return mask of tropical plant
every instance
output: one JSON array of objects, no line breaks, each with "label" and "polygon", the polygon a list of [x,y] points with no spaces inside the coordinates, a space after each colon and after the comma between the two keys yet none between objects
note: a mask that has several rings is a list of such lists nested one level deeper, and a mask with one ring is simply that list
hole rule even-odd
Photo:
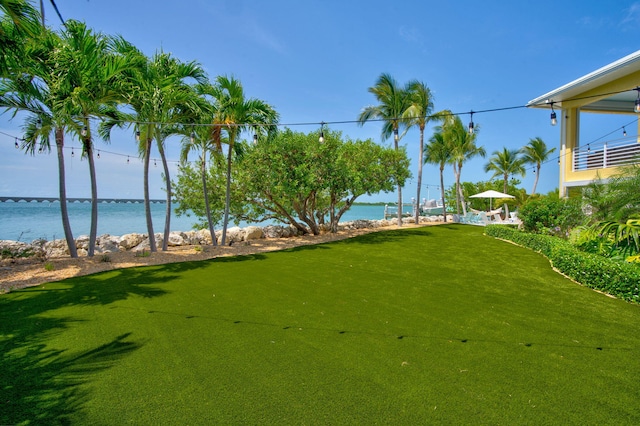
[{"label": "tropical plant", "polygon": [[443,208],[444,222],[447,222],[446,208],[444,178],[444,169],[446,164],[450,162],[451,158],[451,152],[446,140],[442,132],[437,132],[433,134],[424,150],[424,159],[425,163],[436,164],[439,166],[441,197]]},{"label": "tropical plant", "polygon": [[[433,108],[433,96],[426,84],[417,80],[412,80],[407,84],[408,94],[410,98],[411,104],[404,114],[404,118],[408,120],[406,124],[408,128],[412,126],[417,126],[420,132],[419,151],[416,200],[420,201],[422,181],[424,157],[424,131],[426,126],[431,119],[431,115]],[[415,209],[414,215],[415,223],[419,224],[419,209]]]},{"label": "tropical plant", "polygon": [[522,155],[521,160],[526,164],[531,164],[535,166],[535,178],[532,190],[531,195],[535,194],[540,174],[541,164],[547,161],[556,148],[547,149],[546,143],[539,137],[530,139],[527,145],[523,147],[520,151]]},{"label": "tropical plant", "polygon": [[576,198],[560,198],[556,196],[545,196],[535,199],[531,199],[524,204],[520,209],[518,217],[522,220],[524,229],[529,232],[555,235],[566,239],[571,231],[574,227],[585,224],[585,216],[582,211],[581,200]]},{"label": "tropical plant", "polygon": [[163,167],[166,193],[166,203],[163,250],[167,251],[170,228],[172,191],[168,165],[164,149],[165,140],[172,135],[184,133],[184,129],[173,124],[186,118],[191,119],[200,110],[200,101],[193,87],[188,84],[189,80],[200,83],[206,82],[206,76],[200,65],[195,62],[183,63],[167,53],[158,52],[149,59],[137,48],[122,38],[116,38],[114,42],[115,49],[120,55],[128,60],[131,66],[120,80],[120,90],[131,112],[120,113],[117,120],[106,121],[100,132],[107,139],[112,127],[126,125],[133,127],[138,145],[138,150],[144,165],[144,196],[145,214],[151,252],[157,251],[154,235],[150,203],[149,182],[150,155],[154,140],[160,154]]},{"label": "tropical plant", "polygon": [[510,176],[519,175],[524,176],[526,172],[523,166],[523,160],[519,156],[519,150],[510,150],[505,147],[502,151],[494,151],[488,162],[484,168],[485,172],[494,171],[492,178],[502,175],[503,179],[503,192],[506,193],[508,181]]},{"label": "tropical plant", "polygon": [[0,0],[0,77],[10,77],[12,73],[21,66],[24,59],[24,48],[29,39],[38,36],[43,29],[39,24],[39,14],[28,1],[22,0]]},{"label": "tropical plant", "polygon": [[640,253],[640,219],[630,219],[623,223],[612,221],[605,221],[595,225],[599,227],[599,234],[611,237],[614,243],[614,248],[626,261],[638,261]]},{"label": "tropical plant", "polygon": [[619,222],[625,222],[626,220],[640,217],[640,191],[637,190],[640,186],[640,165],[637,164],[624,167],[618,174],[612,176],[606,181],[599,178],[587,185],[582,194],[586,204],[591,208],[592,219],[596,221],[611,220]]},{"label": "tropical plant", "polygon": [[[219,148],[224,141],[228,144],[225,201],[225,207],[221,240],[222,245],[226,245],[226,238],[231,200],[231,174],[233,154],[235,144],[242,131],[253,128],[256,132],[260,130],[273,131],[278,120],[278,114],[272,106],[261,100],[254,98],[246,98],[241,82],[234,77],[218,76],[214,85],[202,85],[201,90],[202,94],[211,96],[214,101],[212,105],[213,119],[211,129],[213,141]],[[226,133],[226,139],[222,137],[222,132]]]},{"label": "tropical plant", "polygon": [[64,152],[65,133],[69,123],[68,113],[61,107],[62,102],[69,94],[69,87],[62,82],[65,76],[66,64],[60,61],[58,56],[63,42],[58,34],[50,31],[44,31],[39,37],[29,40],[24,47],[22,65],[27,72],[13,75],[0,80],[0,106],[13,113],[12,118],[20,112],[27,114],[23,125],[24,133],[22,147],[26,152],[32,154],[51,150],[51,138],[53,134],[57,153],[59,198],[62,224],[66,242],[72,259],[78,257],[75,243],[68,216]]},{"label": "tropical plant", "polygon": [[[394,149],[399,150],[398,143],[400,138],[399,131],[400,126],[406,127],[406,122],[402,119],[405,115],[412,104],[412,100],[409,94],[409,86],[400,87],[399,83],[389,74],[383,73],[378,78],[374,86],[371,87],[367,90],[374,95],[379,104],[372,106],[368,106],[363,109],[358,118],[359,125],[361,125],[370,120],[383,120],[383,125],[381,135],[383,140],[386,140],[393,135],[394,139]],[[400,178],[396,177],[397,182],[398,204],[398,212],[397,219],[398,226],[402,226],[402,187],[400,183]]]}]

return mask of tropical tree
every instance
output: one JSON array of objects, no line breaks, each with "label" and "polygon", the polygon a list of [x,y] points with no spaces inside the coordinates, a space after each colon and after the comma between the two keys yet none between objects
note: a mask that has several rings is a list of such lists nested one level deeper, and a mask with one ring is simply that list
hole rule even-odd
[{"label": "tropical tree", "polygon": [[24,48],[28,39],[36,36],[43,30],[38,21],[39,17],[38,12],[34,9],[30,3],[24,0],[0,0],[0,77],[9,77],[13,71],[20,65],[24,58]]},{"label": "tropical tree", "polygon": [[[394,147],[396,151],[399,149],[398,143],[400,138],[399,133],[400,126],[406,127],[406,123],[403,119],[408,110],[412,105],[412,100],[410,95],[408,86],[400,87],[399,83],[389,74],[383,73],[378,78],[374,86],[371,87],[367,90],[374,95],[379,104],[365,107],[360,114],[357,121],[361,125],[370,120],[383,120],[383,125],[381,134],[384,141],[393,135],[394,139]],[[396,178],[397,182],[398,204],[398,226],[402,226],[402,212],[403,208],[402,195],[402,189],[399,178]]]},{"label": "tropical tree", "polygon": [[445,137],[442,132],[435,132],[424,149],[424,159],[425,163],[433,164],[437,164],[439,167],[441,197],[443,208],[444,222],[446,223],[447,219],[446,210],[444,179],[444,169],[446,164],[450,163],[452,157],[450,148]]},{"label": "tropical tree", "polygon": [[[231,175],[233,155],[235,144],[242,131],[252,129],[257,132],[261,130],[273,131],[278,121],[278,114],[272,106],[261,100],[254,98],[246,98],[241,82],[233,77],[223,76],[218,76],[214,85],[203,85],[200,90],[204,96],[211,96],[214,100],[211,110],[213,114],[211,130],[212,140],[219,148],[224,141],[228,144],[226,180],[225,206],[221,244],[225,246],[231,199]],[[223,131],[227,136],[223,139]]]},{"label": "tropical tree", "polygon": [[485,157],[486,153],[484,147],[475,145],[479,131],[479,126],[476,125],[473,133],[469,132],[467,128],[462,122],[459,116],[448,115],[442,127],[443,129],[445,138],[450,147],[451,153],[451,160],[454,172],[456,185],[456,196],[457,212],[459,215],[461,206],[464,215],[466,215],[466,204],[464,199],[464,195],[460,181],[462,168],[465,162],[477,156]]},{"label": "tropical tree", "polygon": [[66,89],[61,98],[56,99],[63,113],[66,117],[67,131],[78,138],[82,145],[82,156],[88,160],[91,191],[91,221],[89,238],[88,257],[94,256],[97,231],[98,212],[97,185],[91,123],[93,119],[114,118],[117,103],[123,99],[118,87],[121,75],[129,66],[126,58],[114,54],[110,48],[111,38],[91,30],[84,23],[69,20],[61,32],[61,45],[56,57],[57,66],[62,73],[60,84]]},{"label": "tropical tree", "polygon": [[[430,120],[433,107],[433,97],[431,92],[427,85],[422,82],[416,80],[412,80],[407,84],[408,92],[411,101],[411,105],[405,112],[404,116],[408,119],[407,127],[417,126],[420,132],[419,151],[416,200],[420,203],[420,198],[422,182],[423,166],[424,161],[423,157],[424,153],[424,131],[426,126]],[[419,209],[416,208],[414,214],[415,223],[419,224]]]},{"label": "tropical tree", "polygon": [[488,162],[484,168],[485,172],[494,171],[492,178],[498,176],[502,175],[503,179],[503,192],[506,193],[509,176],[519,175],[524,176],[526,171],[523,165],[524,161],[519,155],[519,150],[510,150],[505,147],[502,151],[494,151]]},{"label": "tropical tree", "polygon": [[146,57],[140,50],[122,38],[116,38],[114,42],[114,48],[118,54],[127,59],[131,66],[123,75],[119,83],[119,89],[131,112],[118,114],[118,120],[106,121],[101,131],[103,137],[108,137],[113,125],[128,125],[134,129],[139,153],[143,160],[145,214],[151,252],[157,251],[151,212],[149,188],[149,174],[151,150],[154,140],[160,154],[163,167],[166,193],[165,223],[163,237],[163,250],[167,251],[170,228],[172,192],[169,170],[164,148],[165,141],[169,136],[184,133],[184,128],[175,124],[184,120],[190,120],[201,108],[200,101],[193,86],[189,85],[190,80],[200,83],[206,82],[206,74],[198,63],[194,62],[183,63],[167,53],[158,52],[151,58]]},{"label": "tropical tree", "polygon": [[522,159],[525,164],[530,164],[535,165],[535,178],[533,187],[531,193],[531,195],[535,194],[540,174],[541,164],[547,161],[556,148],[547,149],[546,143],[539,137],[530,139],[528,144],[521,149]]},{"label": "tropical tree", "polygon": [[13,74],[10,78],[0,79],[0,106],[12,112],[14,118],[19,112],[27,114],[23,126],[24,134],[21,148],[30,154],[51,150],[51,136],[53,135],[57,152],[59,198],[63,230],[71,258],[78,257],[75,243],[68,216],[64,152],[65,133],[69,124],[69,118],[66,111],[61,106],[61,101],[69,95],[69,87],[63,84],[66,65],[57,58],[63,43],[59,35],[50,31],[44,31],[39,37],[29,40],[24,48],[24,54],[22,59],[25,72]]}]

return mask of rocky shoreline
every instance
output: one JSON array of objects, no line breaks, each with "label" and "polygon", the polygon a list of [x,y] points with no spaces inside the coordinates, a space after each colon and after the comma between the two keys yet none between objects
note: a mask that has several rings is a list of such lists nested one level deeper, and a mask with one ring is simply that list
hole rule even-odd
[{"label": "rocky shoreline", "polygon": [[[66,240],[60,239],[49,241],[40,238],[30,243],[6,240],[0,240],[0,259],[7,258],[21,258],[30,257],[44,259],[69,257],[69,252]],[[269,225],[264,227],[250,226],[244,228],[232,227],[227,230],[227,244],[248,243],[253,240],[288,238],[302,235],[297,228],[289,225]],[[149,239],[147,234],[132,233],[121,236],[112,236],[107,233],[96,238],[95,254],[105,254],[121,252],[144,252],[150,249]],[[191,231],[172,231],[167,242],[169,247],[196,246],[211,245],[213,241],[209,230]],[[397,223],[397,219],[387,220],[362,220],[340,223],[338,231],[344,231],[392,226]],[[75,240],[79,256],[86,256],[90,236],[82,235]],[[425,224],[430,223],[443,222],[443,216],[421,217],[420,222]],[[164,241],[162,232],[154,235],[157,247],[161,247]],[[216,238],[220,245],[221,230],[216,230]],[[414,218],[404,218],[403,223],[414,223]]]}]

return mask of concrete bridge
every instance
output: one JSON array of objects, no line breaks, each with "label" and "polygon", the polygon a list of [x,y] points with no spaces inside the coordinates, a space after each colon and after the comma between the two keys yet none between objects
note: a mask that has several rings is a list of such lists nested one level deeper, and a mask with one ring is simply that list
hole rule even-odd
[{"label": "concrete bridge", "polygon": [[[29,203],[34,202],[40,203],[41,202],[47,202],[51,203],[60,201],[57,197],[33,197],[11,196],[6,197],[0,197],[0,202],[25,202]],[[97,203],[128,203],[132,204],[145,202],[141,199],[110,198],[99,198]],[[67,197],[67,203],[91,203],[91,198],[79,198]],[[151,199],[150,202],[155,204],[167,202],[166,200]]]}]

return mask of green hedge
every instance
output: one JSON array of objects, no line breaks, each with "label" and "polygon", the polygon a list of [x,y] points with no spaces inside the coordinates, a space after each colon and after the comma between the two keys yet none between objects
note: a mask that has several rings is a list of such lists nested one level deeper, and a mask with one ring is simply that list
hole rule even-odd
[{"label": "green hedge", "polygon": [[566,241],[552,236],[527,233],[507,226],[492,225],[485,228],[486,235],[508,240],[525,247],[529,248],[546,256],[551,262],[554,267],[567,276],[584,285],[628,301],[640,302],[640,267],[615,261],[593,254],[581,252]]}]

